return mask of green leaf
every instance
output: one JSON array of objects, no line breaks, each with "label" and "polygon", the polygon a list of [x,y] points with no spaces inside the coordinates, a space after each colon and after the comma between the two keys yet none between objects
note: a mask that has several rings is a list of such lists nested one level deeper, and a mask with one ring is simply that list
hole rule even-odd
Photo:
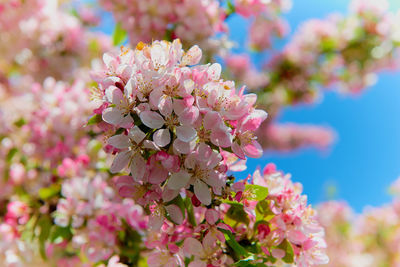
[{"label": "green leaf", "polygon": [[11,161],[16,154],[17,154],[18,150],[17,148],[12,148],[12,150],[11,148],[7,154],[6,159],[7,162],[11,162]]},{"label": "green leaf", "polygon": [[54,225],[56,226],[52,227],[52,230],[50,234],[50,241],[55,244],[58,244],[66,240],[70,240],[72,237],[72,233],[70,227],[62,227]]},{"label": "green leaf", "polygon": [[229,0],[227,3],[227,12],[226,10],[227,16],[228,16],[234,13],[235,13],[235,7],[233,3]]},{"label": "green leaf", "polygon": [[122,27],[120,23],[117,23],[115,27],[112,35],[113,43],[114,46],[120,45],[125,41],[127,37],[127,33]]},{"label": "green leaf", "polygon": [[284,262],[289,264],[294,262],[294,253],[293,248],[289,241],[286,240],[288,239],[284,239],[281,243],[282,244],[279,244],[278,248],[284,250],[286,254],[285,255],[282,259]]},{"label": "green leaf", "polygon": [[16,121],[14,123],[15,126],[20,128],[21,127],[26,124],[26,120],[23,118],[21,118]]},{"label": "green leaf", "polygon": [[225,223],[226,223],[232,226],[239,223],[249,224],[250,221],[248,216],[244,209],[243,204],[242,206],[238,205],[234,204],[236,205],[231,205],[226,214],[224,219]]},{"label": "green leaf", "polygon": [[89,125],[93,125],[98,123],[102,121],[102,116],[101,114],[97,114],[93,116],[88,120],[87,125],[87,126]]},{"label": "green leaf", "polygon": [[189,223],[193,226],[196,226],[196,222],[195,220],[193,207],[191,199],[188,197],[186,197],[184,201],[187,212],[188,218]]},{"label": "green leaf", "polygon": [[228,230],[220,228],[217,229],[220,231],[224,234],[226,241],[226,242],[233,250],[238,256],[242,256],[247,257],[249,253],[248,253],[246,249],[239,244],[235,239],[234,235]]},{"label": "green leaf", "polygon": [[39,242],[39,250],[41,255],[43,259],[46,259],[45,246],[45,244],[50,234],[52,225],[51,222],[51,218],[47,216],[42,216],[44,217],[40,217],[37,225],[40,227]]},{"label": "green leaf", "polygon": [[264,219],[268,221],[269,220],[271,219],[276,215],[271,211],[270,206],[270,201],[268,200],[263,200],[258,202],[255,209],[256,213],[256,221],[262,220]]},{"label": "green leaf", "polygon": [[40,198],[43,200],[46,200],[51,198],[59,194],[61,190],[61,186],[56,184],[51,185],[51,186],[39,189],[38,193]]},{"label": "green leaf", "polygon": [[234,266],[245,267],[252,267],[256,265],[251,264],[251,260],[252,261],[254,260],[254,256],[252,255],[246,258],[236,262],[234,265]]},{"label": "green leaf", "polygon": [[249,197],[246,198],[250,200],[255,200],[260,201],[265,199],[268,195],[268,188],[258,185],[250,184],[246,184],[245,187],[245,191],[249,193]]}]

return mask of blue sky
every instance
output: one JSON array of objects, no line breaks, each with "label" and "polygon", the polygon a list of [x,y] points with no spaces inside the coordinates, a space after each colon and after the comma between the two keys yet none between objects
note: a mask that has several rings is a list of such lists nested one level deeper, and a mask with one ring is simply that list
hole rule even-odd
[{"label": "blue sky", "polygon": [[[388,187],[400,174],[400,87],[400,73],[384,73],[379,75],[379,80],[377,84],[359,96],[345,96],[334,93],[329,93],[316,105],[287,108],[278,121],[283,122],[312,123],[330,126],[338,132],[338,140],[326,154],[312,149],[308,149],[289,154],[267,154],[262,158],[256,160],[252,159],[248,161],[249,171],[253,171],[258,166],[263,166],[268,162],[274,162],[279,169],[292,174],[293,179],[302,183],[311,203],[315,204],[326,199],[327,188],[335,185],[336,191],[335,199],[345,199],[357,212],[361,212],[364,207],[370,205],[377,206],[388,202],[392,199],[388,193]],[[289,22],[293,33],[300,23],[310,18],[322,18],[333,12],[347,13],[348,1],[342,0],[329,1],[313,0],[294,1],[293,9],[286,16]],[[230,23],[241,32],[245,30],[246,25],[241,23],[236,18]],[[400,8],[400,1],[392,1],[391,6],[394,11]],[[239,34],[235,39],[242,43],[244,34]]]},{"label": "blue sky", "polygon": [[[280,118],[279,122],[293,122],[318,124],[330,126],[338,132],[338,140],[330,150],[326,153],[311,149],[302,150],[292,154],[266,154],[262,159],[249,159],[248,164],[248,171],[239,175],[242,177],[269,162],[274,162],[280,170],[292,174],[294,180],[302,183],[311,203],[315,204],[326,199],[326,191],[331,185],[335,186],[337,191],[334,199],[343,199],[349,202],[354,209],[359,212],[367,205],[381,205],[392,200],[387,191],[388,187],[400,174],[400,88],[400,73],[384,73],[379,76],[379,82],[360,96],[345,96],[334,93],[328,93],[319,104],[286,109]],[[285,15],[289,23],[293,33],[300,23],[311,18],[323,18],[333,12],[346,13],[349,0],[326,1],[322,0],[294,0],[292,11]],[[229,22],[233,33],[231,37],[236,41],[243,44],[247,24],[236,17],[232,17]],[[112,20],[106,15],[106,22],[101,29],[109,34],[112,30]],[[400,8],[400,1],[393,0],[391,7],[394,11]],[[286,40],[280,41],[276,46],[282,46]],[[243,52],[239,47],[235,52]],[[254,55],[255,61],[260,58]]]}]

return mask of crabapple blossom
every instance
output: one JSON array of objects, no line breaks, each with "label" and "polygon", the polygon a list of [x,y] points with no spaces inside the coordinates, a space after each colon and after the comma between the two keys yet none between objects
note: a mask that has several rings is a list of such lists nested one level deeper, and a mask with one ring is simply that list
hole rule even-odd
[{"label": "crabapple blossom", "polygon": [[[122,172],[127,166],[134,180],[141,185],[154,184],[159,196],[175,190],[175,197],[181,188],[191,189],[203,205],[211,205],[213,195],[221,195],[227,178],[226,171],[220,151],[233,152],[242,159],[246,156],[259,157],[262,153],[253,133],[267,116],[265,111],[254,109],[256,98],[254,94],[247,95],[243,94],[244,87],[237,94],[233,82],[220,80],[221,67],[217,64],[207,65],[195,65],[200,61],[201,51],[197,46],[193,47],[185,53],[179,40],[171,42],[156,41],[149,45],[140,42],[135,50],[121,50],[120,54],[105,54],[103,59],[107,69],[92,75],[99,84],[98,93],[101,97],[102,120],[123,131],[108,138],[108,144],[116,150],[116,156],[109,170],[114,173]],[[159,162],[161,153],[170,162],[166,164]],[[166,185],[159,187],[167,179]],[[162,199],[153,199],[158,202]]]}]

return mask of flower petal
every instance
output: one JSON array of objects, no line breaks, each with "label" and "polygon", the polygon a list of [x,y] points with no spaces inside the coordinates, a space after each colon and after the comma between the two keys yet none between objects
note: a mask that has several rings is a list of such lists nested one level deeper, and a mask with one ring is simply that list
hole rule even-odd
[{"label": "flower petal", "polygon": [[185,239],[183,246],[183,251],[184,255],[189,257],[193,255],[201,257],[203,251],[203,247],[201,243],[197,239],[190,237],[189,237]]},{"label": "flower petal", "polygon": [[173,173],[169,179],[168,182],[167,186],[171,189],[178,190],[186,186],[191,176],[189,173],[184,170],[182,170],[177,173]]},{"label": "flower petal", "polygon": [[243,150],[246,155],[247,156],[253,158],[258,158],[262,156],[263,152],[261,145],[256,141],[254,139],[253,142],[249,144],[246,144],[242,145]]},{"label": "flower petal", "polygon": [[122,121],[123,117],[123,115],[119,109],[110,107],[103,110],[102,117],[102,119],[106,122],[110,124],[117,125]]},{"label": "flower petal", "polygon": [[146,163],[142,156],[138,155],[137,155],[135,156],[134,156],[130,164],[131,172],[131,174],[135,181],[141,181],[143,178],[145,174],[146,170]]},{"label": "flower petal", "polygon": [[115,158],[110,168],[110,172],[113,173],[117,173],[124,169],[128,164],[130,159],[131,153],[131,151],[125,151],[118,153],[118,154]]},{"label": "flower petal", "polygon": [[156,145],[160,147],[163,147],[169,144],[171,139],[169,130],[167,129],[158,129],[153,135],[153,139]]},{"label": "flower petal", "polygon": [[181,65],[183,66],[190,65],[194,65],[198,64],[202,56],[202,50],[196,45],[194,46],[193,46],[186,52],[182,58]]},{"label": "flower petal", "polygon": [[184,218],[181,210],[177,205],[171,204],[173,205],[165,206],[166,211],[167,209],[168,214],[173,222],[179,225],[182,224]]},{"label": "flower petal", "polygon": [[208,186],[203,182],[201,180],[197,179],[194,184],[194,192],[196,196],[200,201],[203,204],[207,206],[211,204],[211,193]]},{"label": "flower petal", "polygon": [[152,111],[144,111],[139,114],[141,120],[146,126],[150,128],[155,129],[161,128],[164,124],[165,122],[163,118],[159,113]]},{"label": "flower petal", "polygon": [[192,127],[182,125],[184,126],[180,126],[176,127],[176,132],[177,136],[181,141],[185,142],[189,142],[193,140],[197,135],[197,134],[196,130]]},{"label": "flower petal", "polygon": [[118,134],[120,135],[115,135],[110,137],[108,140],[108,144],[118,149],[122,149],[127,148],[131,146],[131,143],[129,137],[123,134]]}]

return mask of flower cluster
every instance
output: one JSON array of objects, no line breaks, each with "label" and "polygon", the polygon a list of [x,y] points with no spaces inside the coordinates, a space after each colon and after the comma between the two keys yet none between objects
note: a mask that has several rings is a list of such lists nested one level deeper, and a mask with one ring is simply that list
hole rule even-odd
[{"label": "flower cluster", "polygon": [[46,77],[51,76],[56,79],[69,80],[74,77],[83,77],[83,70],[91,67],[91,62],[97,55],[111,48],[110,38],[103,34],[87,31],[79,19],[59,7],[58,0],[35,0],[29,1],[13,0],[0,3],[0,37],[2,41],[0,45],[0,52],[2,56],[0,60],[0,73],[7,76],[15,73],[34,76],[29,79],[28,83],[35,82],[42,82]]},{"label": "flower cluster", "polygon": [[287,152],[307,147],[315,147],[322,150],[326,149],[334,142],[336,135],[334,131],[328,128],[311,125],[299,125],[291,123],[281,124],[274,124],[270,125],[264,122],[258,131],[259,142],[265,150],[270,150]]},{"label": "flower cluster", "polygon": [[[110,169],[112,173],[130,174],[117,177],[116,186],[120,196],[132,199],[149,211],[149,235],[145,243],[148,248],[156,250],[150,254],[147,262],[153,266],[182,266],[183,262],[190,260],[190,266],[225,266],[249,256],[254,263],[272,264],[278,262],[295,263],[305,266],[326,262],[327,258],[323,254],[323,231],[316,223],[312,209],[306,205],[306,199],[300,196],[301,191],[286,177],[279,176],[273,179],[275,183],[269,185],[268,178],[255,175],[254,184],[243,182],[232,183],[234,178],[227,175],[227,170],[238,168],[235,160],[261,156],[262,150],[253,134],[267,116],[266,112],[253,108],[257,96],[243,94],[244,87],[237,92],[233,82],[220,79],[221,68],[218,64],[196,65],[201,60],[201,51],[196,45],[184,53],[179,39],[172,42],[154,41],[151,45],[139,43],[135,50],[122,49],[119,54],[105,54],[103,59],[107,69],[91,74],[100,86],[95,91],[100,106],[91,120],[100,120],[110,125],[103,130],[108,137],[106,150],[116,155]],[[258,229],[258,235],[248,236],[252,228]],[[241,244],[254,243],[252,248]],[[270,171],[275,173],[274,167],[267,167]]]},{"label": "flower cluster", "polygon": [[267,116],[267,112],[253,108],[257,97],[253,94],[243,95],[244,87],[237,93],[233,82],[220,80],[221,66],[217,64],[186,67],[198,63],[202,54],[198,47],[194,46],[185,53],[178,39],[171,43],[164,41],[155,41],[150,46],[140,42],[135,50],[123,50],[119,55],[105,54],[104,59],[107,69],[103,72],[92,74],[100,84],[96,94],[102,97],[101,114],[102,120],[110,124],[110,137],[107,142],[110,150],[116,155],[110,170],[113,174],[126,170],[131,174],[132,184],[135,188],[144,187],[153,192],[140,197],[140,201],[149,204],[154,201],[169,201],[178,195],[181,189],[193,186],[195,197],[203,204],[207,206],[212,203],[213,195],[222,195],[226,188],[228,168],[220,151],[231,152],[243,160],[245,156],[260,157],[262,150],[253,133]]},{"label": "flower cluster", "polygon": [[314,101],[317,91],[321,87],[337,86],[341,91],[357,93],[374,83],[376,79],[375,72],[396,67],[396,53],[399,41],[399,30],[397,26],[398,16],[389,12],[381,2],[371,1],[353,1],[351,5],[351,14],[345,17],[337,15],[324,20],[310,20],[302,26],[281,54],[277,55],[266,67],[266,71],[270,73],[270,84],[265,88],[265,92],[271,94],[279,93],[280,90],[286,90],[286,95],[282,104]]},{"label": "flower cluster", "polygon": [[224,19],[226,15],[219,2],[215,0],[186,0],[182,1],[170,0],[152,0],[143,2],[122,0],[101,0],[100,2],[105,9],[112,12],[116,20],[127,32],[130,39],[130,43],[134,46],[141,41],[144,42],[149,42],[155,39],[162,40],[162,39],[171,40],[179,37],[186,48],[196,44],[200,45],[203,49],[212,50],[216,50],[220,46],[220,42],[216,42],[210,38],[215,38],[217,33],[225,31]]}]

